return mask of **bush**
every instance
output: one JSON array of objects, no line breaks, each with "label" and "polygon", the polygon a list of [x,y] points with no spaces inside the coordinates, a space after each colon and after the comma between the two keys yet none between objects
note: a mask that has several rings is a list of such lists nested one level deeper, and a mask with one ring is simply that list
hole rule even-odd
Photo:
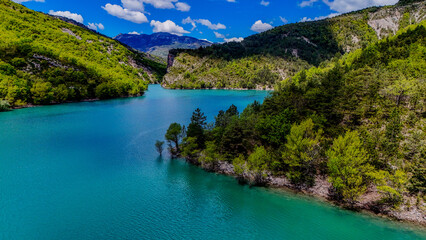
[{"label": "bush", "polygon": [[10,105],[8,101],[6,100],[0,100],[0,112],[9,111],[10,109]]}]

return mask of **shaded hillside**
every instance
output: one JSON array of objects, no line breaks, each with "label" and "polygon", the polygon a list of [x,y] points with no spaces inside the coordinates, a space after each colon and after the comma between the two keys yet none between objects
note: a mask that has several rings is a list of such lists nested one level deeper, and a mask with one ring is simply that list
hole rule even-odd
[{"label": "shaded hillside", "polygon": [[158,56],[167,59],[169,50],[174,49],[195,49],[212,45],[212,43],[204,40],[200,40],[192,37],[184,36],[178,36],[173,34],[167,33],[155,33],[150,35],[144,34],[121,34],[113,38],[121,42],[138,50]]},{"label": "shaded hillside", "polygon": [[0,99],[6,100],[12,107],[24,106],[28,104],[44,104],[77,101],[84,99],[107,98],[141,95],[146,90],[148,82],[156,82],[164,74],[165,66],[136,51],[132,50],[116,41],[93,32],[85,28],[71,24],[45,14],[33,11],[23,6],[8,0],[0,0]]},{"label": "shaded hillside", "polygon": [[[201,88],[205,87],[232,88],[253,88],[272,87],[275,83],[295,74],[294,69],[300,69],[309,66],[317,66],[324,61],[367,45],[385,37],[394,34],[400,29],[410,24],[417,23],[426,18],[426,13],[425,1],[408,4],[398,4],[394,6],[375,7],[342,15],[334,18],[311,22],[304,22],[285,25],[265,32],[248,37],[240,43],[228,43],[195,50],[171,50],[170,65],[163,84],[172,88]],[[264,81],[259,81],[265,73],[271,77]]]}]

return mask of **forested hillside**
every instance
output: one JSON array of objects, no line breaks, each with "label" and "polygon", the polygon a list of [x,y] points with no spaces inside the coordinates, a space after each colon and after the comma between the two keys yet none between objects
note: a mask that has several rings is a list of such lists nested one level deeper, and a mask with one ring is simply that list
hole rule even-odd
[{"label": "forested hillside", "polygon": [[[366,193],[374,193],[367,200],[363,199],[363,207],[383,211],[391,209],[403,209],[425,215],[424,199],[426,191],[426,135],[425,131],[426,69],[426,21],[399,31],[396,35],[340,57],[336,57],[315,67],[302,71],[278,84],[278,89],[261,104],[254,102],[240,114],[234,105],[218,114],[213,125],[208,125],[201,110],[195,111],[188,127],[172,124],[166,134],[172,154],[183,156],[195,163],[216,171],[225,164],[233,164],[232,171],[242,180],[256,185],[271,184],[271,177],[283,176],[291,182],[295,188],[310,188],[316,185],[319,176],[328,176],[330,198],[351,205],[361,201]],[[420,218],[415,221],[425,221]]]},{"label": "forested hillside", "polygon": [[394,6],[374,7],[359,11],[345,14],[334,18],[311,22],[302,22],[281,26],[265,32],[248,37],[240,43],[235,42],[215,45],[197,50],[172,50],[170,56],[168,73],[165,77],[163,85],[172,88],[246,88],[253,89],[272,88],[274,84],[296,74],[299,70],[308,68],[312,66],[319,66],[322,62],[368,45],[388,36],[394,35],[397,31],[411,24],[418,23],[426,18],[426,10],[425,1],[405,1]]},{"label": "forested hillside", "polygon": [[44,104],[57,103],[87,99],[103,99],[108,98],[141,95],[146,90],[148,82],[155,82],[162,78],[165,71],[165,66],[154,61],[147,56],[122,45],[116,41],[83,28],[44,14],[30,10],[9,0],[0,0],[0,94],[1,108],[25,106],[29,104]]}]

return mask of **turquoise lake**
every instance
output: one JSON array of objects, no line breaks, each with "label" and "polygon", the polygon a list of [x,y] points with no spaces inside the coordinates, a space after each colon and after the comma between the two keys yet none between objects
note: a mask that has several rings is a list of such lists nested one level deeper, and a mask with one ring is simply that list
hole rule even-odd
[{"label": "turquoise lake", "polygon": [[171,122],[187,124],[194,108],[200,107],[211,122],[219,110],[226,109],[233,103],[241,110],[255,100],[262,101],[268,92],[258,91],[196,90],[166,90],[157,85],[151,85],[144,97],[58,105],[17,110],[0,114],[0,239],[208,239],[399,239],[426,239],[426,231],[418,227],[344,210],[308,197],[269,189],[241,186],[233,178],[206,172],[181,160],[170,160],[167,155],[160,159],[154,148],[155,141],[162,138]]}]

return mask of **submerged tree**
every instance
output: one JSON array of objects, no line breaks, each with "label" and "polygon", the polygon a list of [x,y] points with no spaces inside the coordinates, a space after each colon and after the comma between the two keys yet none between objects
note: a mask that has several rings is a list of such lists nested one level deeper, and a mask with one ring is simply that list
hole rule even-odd
[{"label": "submerged tree", "polygon": [[157,151],[160,155],[161,157],[163,150],[164,141],[161,141],[157,140],[155,144],[156,149]]}]

